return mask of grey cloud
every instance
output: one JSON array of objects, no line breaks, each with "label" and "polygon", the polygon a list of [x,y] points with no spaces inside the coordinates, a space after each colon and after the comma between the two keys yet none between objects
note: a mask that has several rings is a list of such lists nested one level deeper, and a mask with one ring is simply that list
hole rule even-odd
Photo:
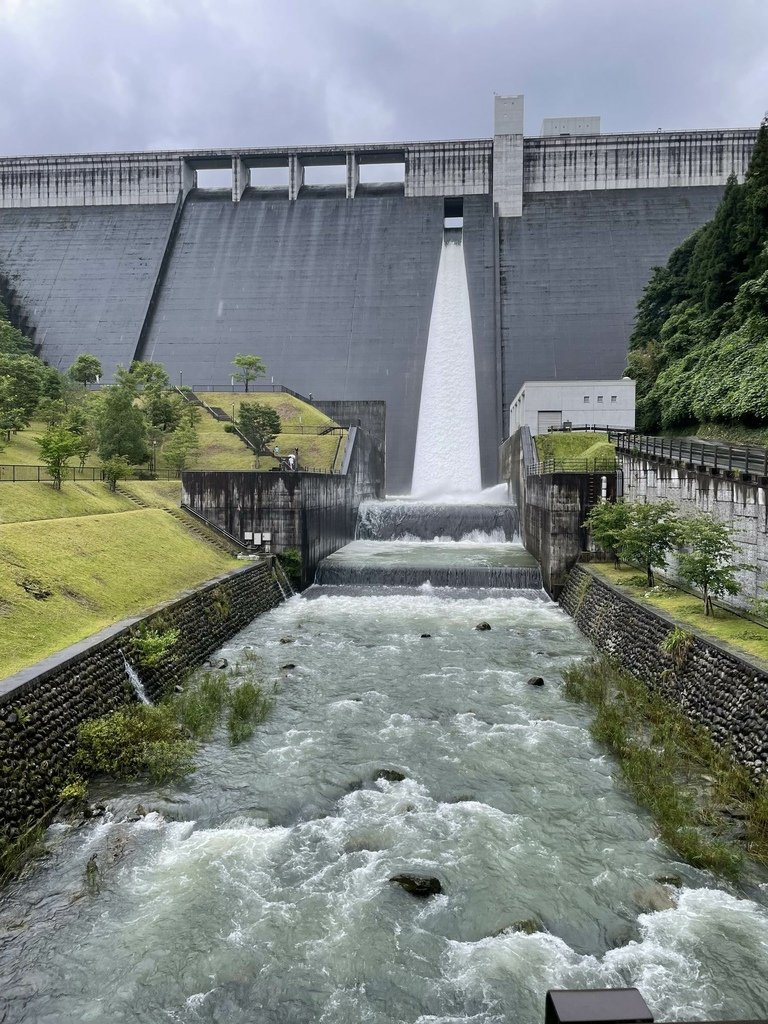
[{"label": "grey cloud", "polygon": [[492,129],[492,92],[526,92],[526,132],[536,134],[543,116],[573,113],[602,114],[604,130],[620,131],[754,125],[764,113],[768,88],[768,6],[754,0],[675,0],[612,0],[501,2],[494,0],[397,0],[354,4],[345,0],[294,0],[286,3],[213,0],[0,0],[0,151],[4,154],[159,148],[488,136]]}]

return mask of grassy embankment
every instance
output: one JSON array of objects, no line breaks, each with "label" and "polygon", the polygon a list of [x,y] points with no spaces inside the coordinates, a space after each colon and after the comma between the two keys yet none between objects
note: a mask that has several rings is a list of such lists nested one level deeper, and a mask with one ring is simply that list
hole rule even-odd
[{"label": "grassy embankment", "polygon": [[[236,565],[235,561],[194,536],[161,508],[138,509],[121,495],[109,494],[104,484],[65,484],[59,493],[47,484],[0,484],[0,679],[123,618],[137,614]],[[143,485],[148,494],[163,482]],[[169,500],[161,488],[156,501]]]},{"label": "grassy embankment", "polygon": [[[315,408],[286,393],[213,393],[201,392],[198,397],[209,406],[218,406],[231,416],[234,409],[237,418],[241,402],[254,401],[272,407],[279,415],[284,428],[307,426],[334,426],[334,421]],[[223,469],[254,469],[253,457],[236,436],[223,431],[223,425],[206,413],[197,426],[202,441],[207,438],[195,464],[203,468],[210,464]],[[273,442],[285,456],[298,447],[301,468],[324,470],[340,468],[345,446],[346,435],[340,442],[338,433],[324,435],[293,433],[287,428]],[[216,431],[237,445],[237,452],[231,449],[215,451],[209,446],[213,443],[223,445]],[[258,468],[267,471],[278,464],[274,458],[260,458]],[[211,464],[203,460],[210,455],[216,455],[218,461]]]},{"label": "grassy embankment", "polygon": [[613,585],[625,591],[633,599],[664,612],[679,623],[681,628],[692,627],[703,634],[708,635],[731,646],[737,653],[745,653],[768,664],[768,629],[752,621],[718,608],[715,617],[705,617],[703,599],[661,582],[652,590],[648,590],[646,576],[636,568],[624,565],[617,567],[607,563],[591,563],[589,567]]},{"label": "grassy embankment", "polygon": [[[274,458],[260,458],[256,467],[252,453],[236,435],[226,431],[224,422],[218,421],[202,409],[196,427],[200,441],[200,448],[190,468],[230,470],[270,469],[278,464]],[[198,396],[208,405],[221,407],[228,415],[237,414],[242,401],[257,401],[275,408],[284,426],[331,426],[335,423],[317,409],[285,393],[202,393]],[[340,445],[338,433],[324,435],[291,433],[290,429],[278,435],[274,443],[285,455],[298,446],[300,462],[303,468],[324,470],[341,468],[346,438],[342,437]],[[35,421],[27,428],[12,436],[11,441],[0,452],[0,465],[40,465],[39,447],[34,441],[45,433],[45,423]],[[100,467],[101,462],[93,451],[85,461],[86,467]],[[158,470],[168,469],[160,446],[157,455]]]},{"label": "grassy embankment", "polygon": [[554,432],[538,435],[534,439],[538,457],[542,461],[555,459],[555,468],[573,469],[577,468],[576,460],[583,466],[587,460],[591,463],[596,462],[598,467],[613,468],[615,457],[615,450],[606,433],[594,432]]}]

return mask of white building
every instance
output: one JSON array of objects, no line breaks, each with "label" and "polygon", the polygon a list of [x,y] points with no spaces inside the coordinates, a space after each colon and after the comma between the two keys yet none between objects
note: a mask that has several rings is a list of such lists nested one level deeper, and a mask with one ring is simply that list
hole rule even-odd
[{"label": "white building", "polygon": [[511,435],[523,425],[528,425],[532,435],[546,433],[550,427],[558,427],[569,424],[574,427],[592,426],[635,429],[635,381],[625,377],[619,380],[547,381],[526,381],[510,405],[509,431]]}]

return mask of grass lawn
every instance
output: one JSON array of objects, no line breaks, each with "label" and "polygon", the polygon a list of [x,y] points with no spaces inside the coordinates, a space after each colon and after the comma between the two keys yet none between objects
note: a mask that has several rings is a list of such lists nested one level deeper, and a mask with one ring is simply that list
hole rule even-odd
[{"label": "grass lawn", "polygon": [[615,452],[614,446],[609,442],[607,433],[591,432],[555,432],[537,435],[534,439],[539,460],[553,459],[558,460],[583,459],[601,459],[610,460],[614,458]]},{"label": "grass lawn", "polygon": [[622,565],[617,569],[610,563],[590,563],[589,567],[612,584],[624,589],[635,599],[653,608],[657,608],[678,621],[682,628],[691,627],[728,644],[738,651],[744,652],[765,662],[768,668],[768,628],[720,609],[716,609],[716,617],[705,617],[703,601],[688,593],[660,583],[652,592],[648,591],[645,575],[638,569]]},{"label": "grass lawn", "polygon": [[[11,435],[11,441],[5,443],[5,447],[0,450],[0,464],[11,465],[32,465],[36,466],[41,464],[39,447],[34,440],[43,436],[47,429],[45,424],[34,420],[30,426],[19,432]],[[91,451],[85,462],[85,467],[100,467],[101,463],[97,455]],[[70,459],[70,465],[78,465],[78,458]]]},{"label": "grass lawn", "polygon": [[[119,485],[121,490],[127,492],[151,507],[158,508],[179,508],[181,500],[181,480],[159,480],[147,481],[131,480],[121,481]],[[136,507],[129,503],[131,508]]]},{"label": "grass lawn", "polygon": [[135,506],[123,496],[109,491],[105,482],[64,482],[61,489],[57,492],[49,483],[0,483],[0,524],[39,520],[95,515],[132,510]]},{"label": "grass lawn", "polygon": [[[42,520],[0,525],[0,679],[121,619],[134,615],[233,567],[238,563],[192,535],[162,509],[138,509],[125,513]],[[29,590],[50,593],[45,599],[37,599]]]},{"label": "grass lawn", "polygon": [[[274,408],[280,417],[283,426],[332,426],[335,422],[323,413],[289,394],[278,392],[259,393],[228,392],[218,393],[200,392],[198,397],[209,406],[218,406],[231,416],[234,408],[236,418],[242,402],[255,401]],[[224,431],[224,425],[205,412],[197,426],[202,444],[201,450],[192,468],[251,469],[257,468],[251,454],[237,437]],[[346,432],[339,445],[338,434],[321,435],[311,434],[299,434],[283,431],[273,443],[286,455],[298,446],[300,466],[305,469],[327,470],[331,468],[340,468],[346,441]],[[276,460],[262,457],[259,461],[258,469],[268,470],[277,465]],[[231,443],[227,445],[222,438]]]}]

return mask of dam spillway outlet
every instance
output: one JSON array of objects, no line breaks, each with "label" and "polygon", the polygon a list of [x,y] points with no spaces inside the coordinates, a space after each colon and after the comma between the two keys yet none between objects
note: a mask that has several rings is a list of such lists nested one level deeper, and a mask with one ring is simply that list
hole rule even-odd
[{"label": "dam spillway outlet", "polygon": [[355,539],[366,540],[439,540],[470,541],[494,543],[514,540],[519,537],[519,511],[516,505],[495,501],[482,503],[460,500],[452,503],[411,500],[364,501],[359,508]]},{"label": "dam spillway outlet", "polygon": [[349,544],[322,560],[316,572],[316,584],[323,586],[376,586],[417,587],[427,584],[437,587],[469,588],[473,589],[494,588],[542,590],[542,578],[539,564],[518,544],[505,543],[384,541],[360,540]]},{"label": "dam spillway outlet", "polygon": [[433,302],[423,375],[411,492],[416,497],[438,496],[455,491],[477,494],[481,489],[480,450],[473,333],[462,230],[448,229],[444,233]]}]

